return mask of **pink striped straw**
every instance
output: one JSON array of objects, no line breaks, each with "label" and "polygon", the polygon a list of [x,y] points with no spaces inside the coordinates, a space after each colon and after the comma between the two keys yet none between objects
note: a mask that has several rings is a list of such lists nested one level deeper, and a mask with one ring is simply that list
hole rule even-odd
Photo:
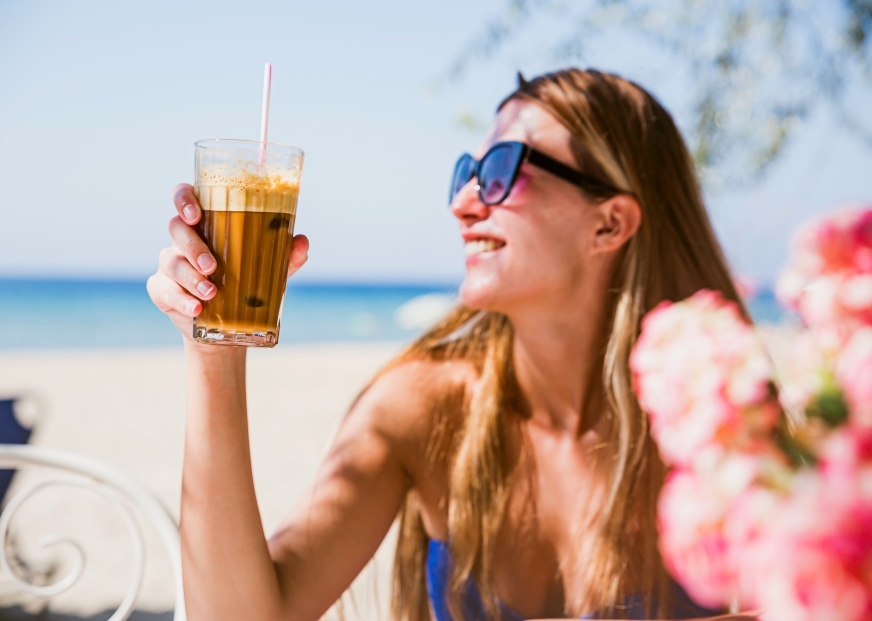
[{"label": "pink striped straw", "polygon": [[269,107],[271,83],[272,71],[272,67],[270,63],[266,63],[264,70],[261,125],[259,159],[259,164],[263,165],[265,161],[268,125]]}]

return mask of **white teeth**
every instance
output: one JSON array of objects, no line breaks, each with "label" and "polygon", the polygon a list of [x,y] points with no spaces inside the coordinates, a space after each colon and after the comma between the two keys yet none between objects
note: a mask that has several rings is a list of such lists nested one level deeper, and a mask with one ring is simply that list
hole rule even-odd
[{"label": "white teeth", "polygon": [[500,242],[490,239],[480,239],[477,240],[466,242],[465,247],[465,253],[467,257],[494,250],[505,245]]}]

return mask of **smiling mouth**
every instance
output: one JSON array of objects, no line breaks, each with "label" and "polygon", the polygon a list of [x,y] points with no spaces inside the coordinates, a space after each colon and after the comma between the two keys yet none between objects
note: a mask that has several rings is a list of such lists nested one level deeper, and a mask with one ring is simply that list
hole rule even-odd
[{"label": "smiling mouth", "polygon": [[466,242],[465,247],[465,253],[467,257],[474,256],[480,254],[497,250],[505,246],[504,242],[491,239],[480,239],[477,240]]}]

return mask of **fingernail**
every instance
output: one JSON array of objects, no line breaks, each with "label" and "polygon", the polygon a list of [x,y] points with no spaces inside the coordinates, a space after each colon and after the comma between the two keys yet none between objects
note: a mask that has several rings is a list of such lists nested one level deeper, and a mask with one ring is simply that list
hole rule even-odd
[{"label": "fingernail", "polygon": [[211,282],[205,281],[200,281],[197,286],[197,290],[200,294],[205,296],[210,294],[214,290],[214,286]]},{"label": "fingernail", "polygon": [[197,259],[197,263],[201,270],[206,271],[210,270],[215,266],[215,262],[213,258],[207,253],[202,253]]},{"label": "fingernail", "polygon": [[185,307],[187,313],[191,315],[195,314],[198,302],[194,300],[193,300],[186,302]]},{"label": "fingernail", "polygon": [[187,221],[192,221],[196,220],[197,216],[197,211],[194,206],[189,204],[183,208],[183,213]]}]

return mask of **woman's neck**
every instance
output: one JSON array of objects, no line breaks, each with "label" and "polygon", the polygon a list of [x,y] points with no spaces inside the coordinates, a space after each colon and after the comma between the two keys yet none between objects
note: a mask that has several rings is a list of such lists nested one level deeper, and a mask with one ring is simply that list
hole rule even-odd
[{"label": "woman's neck", "polygon": [[[588,292],[585,304],[558,304],[510,317],[514,330],[514,361],[516,377],[529,406],[533,422],[557,431],[571,433],[580,436],[595,425],[602,411],[601,396],[601,375],[603,351],[606,342],[605,311],[605,287],[598,295]],[[566,309],[579,309],[573,313]],[[598,300],[593,305],[589,300]]]}]

